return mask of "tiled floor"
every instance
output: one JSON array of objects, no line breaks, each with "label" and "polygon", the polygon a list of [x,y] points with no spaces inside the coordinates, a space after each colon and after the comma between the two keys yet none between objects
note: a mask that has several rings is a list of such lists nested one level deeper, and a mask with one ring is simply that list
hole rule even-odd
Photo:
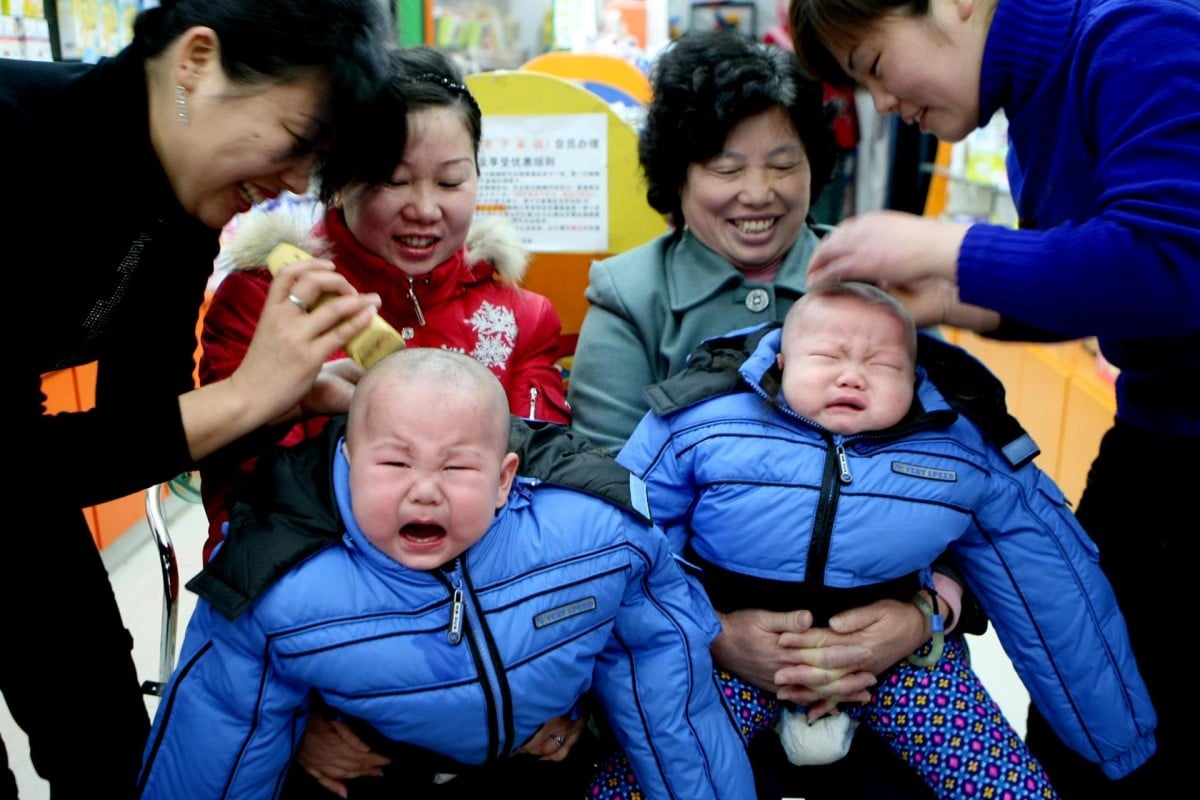
[{"label": "tiled floor", "polygon": [[[143,679],[158,679],[162,609],[162,584],[157,555],[146,526],[139,524],[103,552],[126,624],[134,635],[136,664]],[[1028,696],[993,633],[989,631],[985,637],[971,637],[972,659],[985,684],[1016,729],[1023,735]],[[170,531],[179,564],[181,585],[195,575],[200,566],[202,545],[206,535],[206,519],[200,506],[170,496],[166,505]],[[49,786],[34,773],[28,759],[27,743],[23,734],[12,721],[5,706],[0,702],[0,729],[23,800],[49,800]],[[178,624],[178,648],[196,597],[181,587]],[[147,704],[151,714],[155,711],[156,698],[148,697]]]}]

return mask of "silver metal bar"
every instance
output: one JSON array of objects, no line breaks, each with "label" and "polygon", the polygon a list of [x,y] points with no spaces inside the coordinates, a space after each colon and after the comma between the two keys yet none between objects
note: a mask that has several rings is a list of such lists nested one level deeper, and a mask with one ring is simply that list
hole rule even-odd
[{"label": "silver metal bar", "polygon": [[147,522],[156,547],[161,570],[163,591],[162,620],[160,632],[160,650],[158,680],[145,680],[142,685],[142,693],[161,697],[174,668],[179,591],[179,581],[178,564],[174,548],[167,526],[163,505],[164,484],[158,484],[146,490],[145,503]]}]

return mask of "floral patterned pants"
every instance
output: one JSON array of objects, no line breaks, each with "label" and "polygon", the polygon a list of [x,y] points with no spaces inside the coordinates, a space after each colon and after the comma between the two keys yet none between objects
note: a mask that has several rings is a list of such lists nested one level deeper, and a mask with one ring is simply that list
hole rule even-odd
[{"label": "floral patterned pants", "polygon": [[[870,702],[844,711],[883,737],[904,762],[918,772],[937,797],[946,799],[981,798],[988,800],[1053,800],[1057,796],[1040,764],[1032,755],[970,667],[968,649],[961,637],[947,637],[942,658],[930,667],[918,667],[905,662],[890,670],[875,690]],[[783,706],[773,696],[743,681],[731,673],[717,669],[716,678],[732,717],[746,743],[765,733],[773,734]],[[603,762],[588,792],[589,800],[646,800],[624,755],[616,752]]]}]

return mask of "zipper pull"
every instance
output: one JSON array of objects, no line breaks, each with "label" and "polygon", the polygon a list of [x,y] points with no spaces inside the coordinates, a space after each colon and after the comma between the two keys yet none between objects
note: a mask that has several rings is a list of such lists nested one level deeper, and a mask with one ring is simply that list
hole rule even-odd
[{"label": "zipper pull", "polygon": [[463,593],[461,588],[456,587],[453,594],[451,609],[450,625],[447,634],[447,639],[450,644],[457,645],[462,640],[463,606]]},{"label": "zipper pull", "polygon": [[422,327],[426,325],[426,321],[418,299],[415,293],[413,276],[408,276],[408,297],[412,304],[417,318],[418,324]]},{"label": "zipper pull", "polygon": [[853,480],[844,446],[843,444],[838,444],[836,450],[837,457],[840,473],[839,478],[843,484],[850,484]]},{"label": "zipper pull", "polygon": [[536,405],[538,394],[538,390],[535,386],[530,389],[529,419],[536,419]]},{"label": "zipper pull", "polygon": [[462,563],[461,558],[455,558],[452,568],[442,568],[453,591],[450,612],[450,621],[446,636],[449,643],[453,645],[458,645],[462,641],[464,612],[464,594],[462,588]]}]

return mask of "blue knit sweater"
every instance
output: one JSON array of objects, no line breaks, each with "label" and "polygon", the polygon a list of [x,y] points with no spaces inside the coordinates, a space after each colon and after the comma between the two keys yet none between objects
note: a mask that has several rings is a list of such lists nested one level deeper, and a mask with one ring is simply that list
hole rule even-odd
[{"label": "blue knit sweater", "polygon": [[981,124],[1002,108],[1010,122],[1009,174],[1023,230],[976,224],[967,234],[959,256],[958,277],[962,300],[989,306],[1010,319],[1045,330],[1065,339],[1096,335],[1105,358],[1121,370],[1117,383],[1117,417],[1141,428],[1166,434],[1200,436],[1200,403],[1189,390],[1200,376],[1200,47],[1200,7],[1192,0],[1000,0],[989,32],[982,69]]}]

